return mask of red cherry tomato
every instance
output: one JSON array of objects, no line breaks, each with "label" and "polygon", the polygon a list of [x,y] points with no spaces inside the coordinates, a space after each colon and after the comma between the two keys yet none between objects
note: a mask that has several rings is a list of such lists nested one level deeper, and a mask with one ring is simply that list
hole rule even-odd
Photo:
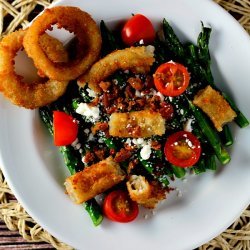
[{"label": "red cherry tomato", "polygon": [[104,202],[103,207],[103,211],[107,218],[108,218],[113,221],[120,222],[124,223],[133,221],[138,215],[139,211],[138,204],[130,199],[130,198],[127,192],[120,190],[115,190],[117,191],[113,191],[106,196]]},{"label": "red cherry tomato", "polygon": [[201,152],[201,148],[200,143],[196,136],[189,132],[185,131],[179,131],[169,136],[166,142],[164,150],[165,155],[167,160],[174,165],[180,167],[190,167],[194,165],[199,159]]},{"label": "red cherry tomato", "polygon": [[168,62],[159,66],[156,71],[154,75],[154,83],[158,91],[160,92],[164,95],[173,97],[176,96],[181,95],[187,88],[189,84],[190,80],[190,76],[188,72],[186,67],[185,67],[181,64],[173,62]]},{"label": "red cherry tomato", "polygon": [[129,46],[133,45],[141,40],[143,40],[144,44],[150,44],[154,41],[155,37],[155,31],[153,26],[151,22],[148,18],[141,14],[137,14],[133,16],[125,23],[125,24],[121,32],[122,39],[125,44]]},{"label": "red cherry tomato", "polygon": [[63,146],[71,144],[77,137],[78,129],[78,125],[75,119],[71,116],[61,111],[53,111],[53,119],[54,139],[54,144],[57,146]]}]

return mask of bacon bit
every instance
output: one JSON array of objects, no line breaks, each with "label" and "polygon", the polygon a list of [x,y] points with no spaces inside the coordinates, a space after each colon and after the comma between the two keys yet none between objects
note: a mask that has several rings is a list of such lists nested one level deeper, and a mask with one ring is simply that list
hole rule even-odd
[{"label": "bacon bit", "polygon": [[110,149],[110,155],[114,155],[116,153],[115,149]]},{"label": "bacon bit", "polygon": [[164,119],[169,120],[173,118],[174,110],[173,106],[169,103],[163,102],[160,104],[161,108],[160,107],[159,111],[163,118],[166,118]]},{"label": "bacon bit", "polygon": [[153,95],[153,97],[149,99],[149,106],[152,111],[158,111],[159,107],[160,97],[155,95],[154,97]]},{"label": "bacon bit", "polygon": [[142,91],[141,92],[142,95],[146,95],[150,94],[151,90],[150,92],[150,89],[146,89]]},{"label": "bacon bit", "polygon": [[123,148],[118,152],[117,152],[114,158],[114,161],[120,163],[118,162],[122,162],[131,157],[132,153],[129,151]]},{"label": "bacon bit", "polygon": [[85,155],[84,162],[87,163],[94,161],[95,157],[95,155],[89,151],[87,151],[87,153]]},{"label": "bacon bit", "polygon": [[135,147],[130,145],[127,143],[125,143],[124,146],[125,149],[129,151],[133,151]]},{"label": "bacon bit", "polygon": [[145,98],[141,98],[136,100],[136,104],[141,108],[143,108],[146,104],[146,99]]},{"label": "bacon bit", "polygon": [[107,122],[98,122],[91,128],[91,132],[95,135],[97,131],[105,131],[107,130],[109,126]]},{"label": "bacon bit", "polygon": [[133,98],[134,96],[134,92],[132,90],[131,86],[128,85],[125,89],[125,94],[126,98]]},{"label": "bacon bit", "polygon": [[123,111],[126,109],[126,104],[124,103],[118,103],[117,105],[117,109]]},{"label": "bacon bit", "polygon": [[113,106],[112,107],[108,107],[106,110],[107,114],[111,114],[117,111],[117,107]]},{"label": "bacon bit", "polygon": [[127,173],[130,174],[133,169],[135,168],[139,161],[137,160],[139,159],[135,159],[131,161],[130,161],[127,169]]},{"label": "bacon bit", "polygon": [[142,90],[143,86],[142,80],[138,78],[132,77],[130,77],[127,81],[134,89],[139,91]]},{"label": "bacon bit", "polygon": [[109,94],[105,93],[104,92],[102,100],[103,106],[107,109],[108,108],[110,104],[109,100],[108,95]]},{"label": "bacon bit", "polygon": [[152,141],[151,143],[151,147],[156,150],[162,149],[161,148],[161,144],[157,141]]},{"label": "bacon bit", "polygon": [[119,97],[120,93],[119,94],[120,90],[119,87],[115,85],[114,85],[112,90],[112,94],[109,95],[110,100],[111,99],[115,99]]},{"label": "bacon bit", "polygon": [[99,160],[101,160],[105,159],[105,150],[103,149],[97,149],[95,150],[94,151],[95,155],[97,156]]},{"label": "bacon bit", "polygon": [[107,81],[106,82],[102,81],[99,83],[100,88],[104,91],[102,92],[107,92],[109,88],[111,85],[111,83]]},{"label": "bacon bit", "polygon": [[154,87],[154,84],[153,77],[149,75],[147,75],[145,81],[145,86],[148,90],[149,89]]},{"label": "bacon bit", "polygon": [[136,105],[136,101],[132,100],[128,102],[128,111],[129,111],[133,110],[135,105]]}]

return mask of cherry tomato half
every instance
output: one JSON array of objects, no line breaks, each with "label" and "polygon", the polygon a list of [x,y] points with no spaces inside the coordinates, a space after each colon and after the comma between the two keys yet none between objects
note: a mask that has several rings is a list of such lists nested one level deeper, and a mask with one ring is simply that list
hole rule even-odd
[{"label": "cherry tomato half", "polygon": [[154,75],[154,83],[158,91],[162,93],[164,95],[173,97],[176,96],[181,95],[187,88],[189,84],[190,80],[190,76],[188,72],[186,66],[185,68],[182,64],[176,63],[171,61],[163,64],[158,67]]},{"label": "cherry tomato half", "polygon": [[194,165],[199,159],[201,152],[201,148],[200,143],[197,137],[190,132],[184,131],[179,131],[169,136],[166,142],[164,150],[165,155],[167,160],[174,165],[180,167],[190,167]]},{"label": "cherry tomato half", "polygon": [[138,204],[130,199],[130,198],[127,192],[120,190],[115,190],[110,193],[105,197],[103,207],[103,211],[107,218],[108,218],[113,221],[120,222],[124,223],[133,221],[138,215],[139,211]]},{"label": "cherry tomato half", "polygon": [[133,16],[125,23],[125,24],[121,32],[122,39],[125,44],[129,46],[133,45],[141,40],[143,40],[144,44],[150,44],[154,41],[155,37],[155,31],[153,26],[151,22],[148,18],[141,14],[137,14]]},{"label": "cherry tomato half", "polygon": [[71,116],[61,111],[53,111],[53,119],[54,139],[54,144],[57,146],[63,146],[71,144],[77,137],[78,129],[78,125],[75,119]]}]

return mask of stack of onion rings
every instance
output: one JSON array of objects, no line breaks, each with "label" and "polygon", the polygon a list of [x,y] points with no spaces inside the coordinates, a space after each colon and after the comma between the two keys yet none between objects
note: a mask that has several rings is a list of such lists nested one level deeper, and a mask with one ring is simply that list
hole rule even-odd
[{"label": "stack of onion rings", "polygon": [[[69,80],[75,79],[86,72],[98,58],[100,53],[102,40],[100,32],[95,22],[89,14],[75,7],[58,6],[50,9],[45,10],[43,14],[38,17],[27,30],[20,30],[12,33],[3,38],[0,44],[0,90],[13,104],[30,109],[34,109],[48,104],[56,100],[65,93]],[[38,75],[45,78],[38,82],[29,83],[23,82],[22,77],[15,72],[14,61],[17,52],[24,48],[29,57],[33,59],[34,63],[38,70]],[[70,32],[74,32],[78,41],[76,57],[74,60],[70,60],[67,52],[60,41],[46,34],[46,30],[51,28],[55,23],[59,28],[63,27]]]}]

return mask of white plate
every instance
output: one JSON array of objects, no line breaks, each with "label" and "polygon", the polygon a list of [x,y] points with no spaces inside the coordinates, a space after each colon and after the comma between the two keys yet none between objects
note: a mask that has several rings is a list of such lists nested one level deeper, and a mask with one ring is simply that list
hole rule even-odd
[{"label": "white plate", "polygon": [[[155,215],[150,215],[148,219],[144,219],[144,212],[140,213],[140,218],[133,223],[125,224],[111,223],[105,220],[101,227],[94,228],[83,207],[74,205],[64,193],[63,182],[68,173],[57,150],[52,144],[52,140],[41,123],[37,112],[29,111],[15,107],[0,96],[0,163],[9,184],[16,196],[33,218],[42,226],[59,239],[78,249],[101,249],[106,250],[116,247],[121,250],[154,249],[189,250],[199,246],[221,233],[237,218],[250,202],[250,128],[243,129],[233,126],[235,142],[231,150],[232,162],[215,173],[207,173],[201,176],[190,176],[187,182],[178,184],[183,196],[177,198],[177,193],[173,192],[167,201],[160,205]],[[195,41],[201,28],[200,20],[213,28],[211,43],[214,76],[220,87],[230,93],[244,113],[250,118],[250,81],[250,42],[249,37],[235,20],[210,0],[156,0],[152,1],[148,0],[119,1],[115,0],[71,1],[58,1],[57,4],[78,6],[90,13],[98,23],[102,19],[109,22],[117,21],[129,17],[131,13],[143,13],[157,24],[164,16],[168,19],[181,39]]]}]

